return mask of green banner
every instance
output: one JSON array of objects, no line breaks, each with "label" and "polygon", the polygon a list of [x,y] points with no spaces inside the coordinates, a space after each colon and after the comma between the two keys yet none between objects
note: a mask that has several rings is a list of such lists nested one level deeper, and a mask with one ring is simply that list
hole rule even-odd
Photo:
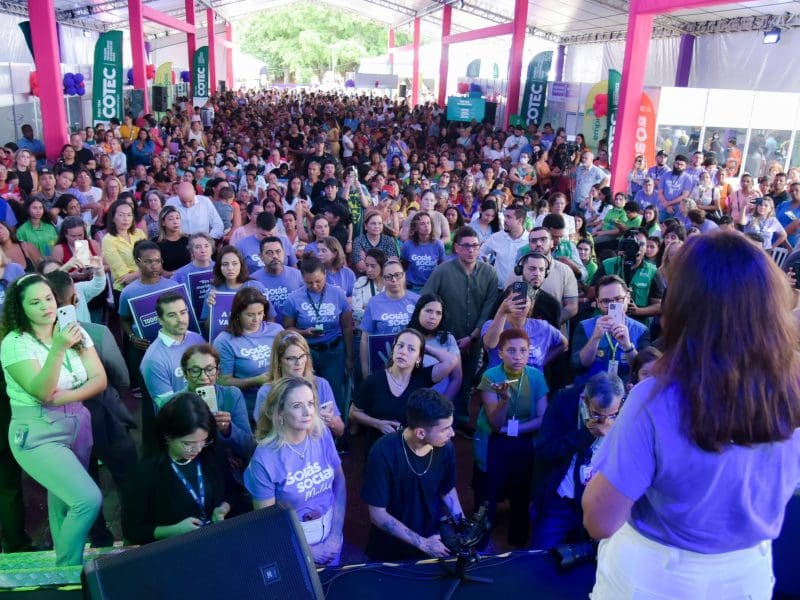
[{"label": "green banner", "polygon": [[608,78],[608,101],[607,124],[608,156],[608,163],[611,164],[617,115],[619,106],[621,81],[621,72],[610,68]]},{"label": "green banner", "polygon": [[528,66],[526,83],[521,108],[521,113],[526,120],[527,124],[533,123],[538,126],[541,124],[545,103],[547,88],[547,80],[553,57],[553,51],[546,51],[535,55],[531,60]]},{"label": "green banner", "polygon": [[192,82],[192,96],[195,98],[205,98],[209,97],[209,67],[208,63],[209,57],[209,49],[207,45],[197,48],[193,58],[193,64],[191,80]]},{"label": "green banner", "polygon": [[93,78],[93,121],[108,121],[112,118],[122,120],[123,110],[122,88],[123,90],[122,44],[123,36],[122,31],[109,31],[101,34],[95,46]]}]

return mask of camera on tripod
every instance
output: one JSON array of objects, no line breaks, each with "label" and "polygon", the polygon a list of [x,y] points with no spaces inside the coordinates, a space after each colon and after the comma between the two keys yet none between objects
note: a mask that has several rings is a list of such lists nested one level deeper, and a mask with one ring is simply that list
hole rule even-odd
[{"label": "camera on tripod", "polygon": [[457,520],[454,516],[443,517],[440,524],[440,534],[442,542],[455,556],[464,557],[474,555],[478,544],[489,530],[491,526],[488,520],[488,501],[478,509],[471,519],[463,518]]},{"label": "camera on tripod", "polygon": [[617,252],[623,258],[623,262],[631,264],[635,263],[639,253],[640,249],[639,245],[635,237],[626,235],[619,240]]}]

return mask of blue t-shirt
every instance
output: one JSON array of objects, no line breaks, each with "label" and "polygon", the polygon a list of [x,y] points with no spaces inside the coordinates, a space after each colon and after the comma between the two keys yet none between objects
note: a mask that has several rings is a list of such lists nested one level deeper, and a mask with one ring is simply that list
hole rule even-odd
[{"label": "blue t-shirt", "polygon": [[[524,330],[528,334],[530,342],[530,350],[527,365],[539,369],[544,368],[544,361],[549,352],[555,347],[561,345],[561,335],[560,331],[545,321],[537,319],[526,319]],[[502,361],[499,355],[499,351],[497,347],[487,351],[488,355],[487,365],[489,368],[499,365]],[[482,340],[493,321],[489,319],[482,328],[481,333]],[[503,330],[508,329],[512,326],[507,321]]]},{"label": "blue t-shirt", "polygon": [[[265,266],[260,256],[260,241],[254,234],[246,237],[238,241],[234,246],[241,251],[245,259],[245,262],[251,275]],[[284,260],[284,265],[293,266],[297,265],[297,260],[294,248],[291,242],[285,236],[277,235],[283,246],[285,255]]]},{"label": "blue t-shirt", "polygon": [[[800,207],[793,209],[791,200],[786,200],[778,205],[778,206],[775,210],[775,216],[784,228],[797,219],[800,218]],[[793,247],[795,246],[800,238],[800,233],[794,233],[796,234],[787,235],[787,242]]]},{"label": "blue t-shirt", "polygon": [[184,284],[189,287],[188,275],[192,273],[213,271],[214,265],[214,261],[212,261],[209,267],[199,267],[190,262],[190,263],[173,272],[171,279],[175,282]]},{"label": "blue t-shirt", "polygon": [[263,268],[251,274],[252,278],[259,283],[271,305],[275,309],[277,321],[282,322],[282,308],[291,293],[296,290],[304,287],[302,276],[299,270],[292,267],[286,266],[279,275],[273,275],[269,273]]},{"label": "blue t-shirt", "polygon": [[676,176],[672,172],[668,172],[661,179],[660,184],[664,197],[668,201],[674,200],[685,192],[691,192],[694,186],[691,176],[684,172]]},{"label": "blue t-shirt", "polygon": [[342,333],[340,322],[340,318],[343,313],[352,311],[344,292],[336,286],[326,285],[321,294],[311,292],[305,286],[291,293],[282,309],[284,316],[294,319],[297,329],[308,329],[320,324],[325,328],[320,335],[309,339],[309,343],[328,343],[340,337]]},{"label": "blue t-shirt", "polygon": [[191,346],[205,343],[204,339],[198,334],[188,330],[184,337],[183,342],[179,343],[166,337],[163,333],[159,332],[159,336],[153,341],[147,349],[140,365],[140,370],[146,388],[156,406],[160,408],[174,393],[185,388],[187,384],[181,366],[181,358],[184,352]]},{"label": "blue t-shirt", "polygon": [[24,269],[18,264],[10,261],[5,267],[3,276],[0,280],[0,309],[1,311],[5,301],[7,288],[17,279],[25,274]]},{"label": "blue t-shirt", "polygon": [[417,244],[409,239],[403,245],[401,251],[401,257],[408,262],[408,267],[406,275],[407,282],[414,287],[422,287],[427,281],[430,275],[437,265],[445,260],[445,251],[444,246],[441,240],[436,240],[423,244]]},{"label": "blue t-shirt", "polygon": [[[220,355],[219,374],[241,379],[258,376],[268,371],[270,367],[272,347],[275,336],[284,328],[280,325],[273,323],[264,322],[257,332],[235,336],[228,332],[221,332],[213,342]],[[258,388],[253,386],[246,389],[242,389],[248,408],[254,405]]]},{"label": "blue t-shirt", "polygon": [[366,305],[361,323],[361,330],[366,334],[388,334],[397,333],[406,328],[410,320],[419,297],[415,292],[407,291],[401,299],[392,299],[387,296],[385,290],[372,297]]},{"label": "blue t-shirt", "polygon": [[335,272],[328,270],[326,272],[326,282],[343,290],[348,298],[352,296],[356,277],[353,271],[348,267],[344,266],[339,271]]},{"label": "blue t-shirt", "polygon": [[151,284],[144,284],[138,279],[133,281],[122,289],[120,297],[118,310],[120,317],[130,318],[132,315],[128,300],[134,298],[160,290],[175,287],[177,282],[167,277],[161,277],[158,282]]}]

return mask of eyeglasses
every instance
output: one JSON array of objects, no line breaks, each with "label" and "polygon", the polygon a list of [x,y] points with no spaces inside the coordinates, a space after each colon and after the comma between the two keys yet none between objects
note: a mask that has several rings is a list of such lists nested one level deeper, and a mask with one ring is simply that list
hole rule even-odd
[{"label": "eyeglasses", "polygon": [[181,440],[177,440],[185,451],[199,451],[212,445],[214,442],[213,438],[210,438],[200,442],[189,442]]},{"label": "eyeglasses", "polygon": [[459,243],[458,246],[466,250],[475,250],[479,249],[481,245],[479,243],[471,244]]},{"label": "eyeglasses", "polygon": [[623,303],[627,298],[627,296],[619,296],[612,298],[608,298],[598,299],[598,304],[604,307],[608,307],[609,304],[613,302],[619,303]]},{"label": "eyeglasses", "polygon": [[215,375],[218,371],[218,366],[209,366],[204,368],[196,367],[187,368],[186,373],[193,377],[199,377],[204,374],[210,376]]},{"label": "eyeglasses", "polygon": [[296,366],[300,364],[300,363],[308,358],[309,354],[305,353],[297,356],[283,356],[282,358],[286,361],[291,365]]},{"label": "eyeglasses", "polygon": [[617,418],[620,412],[620,409],[614,413],[609,415],[604,415],[596,413],[589,411],[589,420],[598,423],[602,423],[606,421],[610,422],[614,422]]},{"label": "eyeglasses", "polygon": [[384,273],[383,278],[387,281],[396,281],[401,279],[404,277],[405,273],[401,271],[401,272],[394,273],[388,274]]}]

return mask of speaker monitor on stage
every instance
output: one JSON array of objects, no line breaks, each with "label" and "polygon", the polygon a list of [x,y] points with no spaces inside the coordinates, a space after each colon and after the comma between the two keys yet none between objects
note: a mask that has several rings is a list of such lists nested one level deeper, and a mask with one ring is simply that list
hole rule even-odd
[{"label": "speaker monitor on stage", "polygon": [[168,93],[168,88],[165,86],[154,86],[152,88],[152,110],[158,112],[165,112],[169,110]]},{"label": "speaker monitor on stage", "polygon": [[290,598],[323,600],[324,596],[311,554],[297,517],[291,509],[276,505],[205,527],[190,533],[155,542],[145,546],[116,554],[111,554],[86,562],[82,576],[84,598],[95,600],[150,600],[180,598],[233,598],[237,599],[282,600]]}]

